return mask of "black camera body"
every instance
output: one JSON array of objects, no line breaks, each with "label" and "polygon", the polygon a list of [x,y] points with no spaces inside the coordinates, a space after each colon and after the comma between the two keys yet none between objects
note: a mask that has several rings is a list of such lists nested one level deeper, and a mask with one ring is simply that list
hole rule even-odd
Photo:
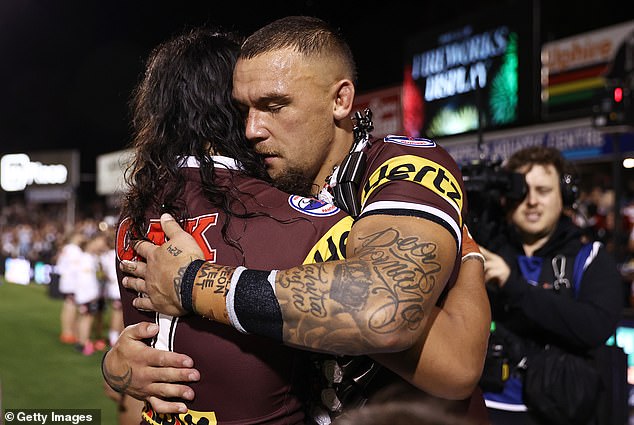
[{"label": "black camera body", "polygon": [[480,245],[493,250],[498,241],[498,237],[505,232],[501,231],[506,224],[506,213],[509,207],[522,201],[526,195],[527,189],[524,174],[508,171],[501,167],[502,160],[475,160],[461,167],[462,174],[468,203],[467,225],[475,241]]}]

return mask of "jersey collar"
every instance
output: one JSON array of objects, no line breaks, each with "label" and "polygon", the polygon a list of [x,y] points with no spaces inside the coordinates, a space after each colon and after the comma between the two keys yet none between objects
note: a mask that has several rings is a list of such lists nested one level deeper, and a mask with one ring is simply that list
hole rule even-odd
[{"label": "jersey collar", "polygon": [[[233,170],[242,170],[242,166],[239,162],[232,158],[226,157],[227,156],[214,155],[212,158],[215,167],[224,169]],[[196,157],[192,156],[180,157],[179,168],[199,168],[200,166],[199,162]]]}]

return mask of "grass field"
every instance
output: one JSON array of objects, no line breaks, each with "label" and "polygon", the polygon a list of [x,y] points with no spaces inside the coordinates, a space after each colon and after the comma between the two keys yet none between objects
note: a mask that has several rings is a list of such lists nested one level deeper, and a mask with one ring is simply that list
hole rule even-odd
[{"label": "grass field", "polygon": [[115,403],[104,395],[100,366],[102,353],[98,352],[91,356],[85,356],[75,351],[74,347],[59,343],[60,323],[59,318],[62,300],[49,298],[46,285],[30,285],[26,286],[8,283],[0,278],[0,403],[3,409],[101,409],[102,425],[117,425]]}]

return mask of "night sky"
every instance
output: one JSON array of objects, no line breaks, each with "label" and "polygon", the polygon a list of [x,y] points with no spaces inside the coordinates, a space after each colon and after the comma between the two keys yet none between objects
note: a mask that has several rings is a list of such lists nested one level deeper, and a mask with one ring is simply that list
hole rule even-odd
[{"label": "night sky", "polygon": [[[125,148],[130,139],[128,100],[132,89],[140,77],[144,61],[152,47],[186,27],[202,24],[219,24],[225,29],[247,34],[262,25],[281,16],[303,14],[321,17],[342,30],[356,57],[359,70],[358,92],[401,84],[404,41],[410,36],[481,10],[517,3],[517,1],[390,1],[380,5],[370,2],[337,0],[193,2],[189,1],[164,2],[135,0],[120,1],[72,0],[0,0],[0,154],[22,151],[80,148],[83,173],[93,172],[96,155]],[[542,1],[540,39],[544,42],[634,19],[634,1],[602,0],[591,8],[585,1]]]}]

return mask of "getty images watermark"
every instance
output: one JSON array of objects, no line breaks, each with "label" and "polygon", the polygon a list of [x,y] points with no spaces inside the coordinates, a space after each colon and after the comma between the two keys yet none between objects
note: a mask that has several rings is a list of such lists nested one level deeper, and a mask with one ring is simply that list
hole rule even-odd
[{"label": "getty images watermark", "polygon": [[65,425],[101,425],[101,411],[98,409],[5,409],[3,415],[5,425],[37,424],[46,425],[44,424]]}]

